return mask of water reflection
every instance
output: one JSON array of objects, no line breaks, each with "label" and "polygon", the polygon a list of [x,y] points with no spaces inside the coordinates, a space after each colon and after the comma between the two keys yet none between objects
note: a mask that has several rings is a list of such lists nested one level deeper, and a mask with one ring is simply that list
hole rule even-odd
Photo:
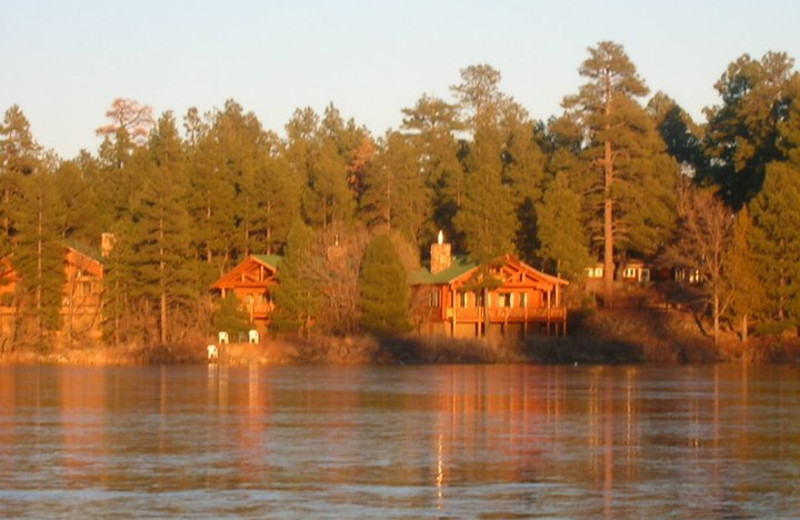
[{"label": "water reflection", "polygon": [[431,367],[234,367],[211,365],[192,367],[0,367],[0,509],[12,516],[69,517],[79,510],[88,516],[304,516],[380,517],[469,516],[589,518],[651,517],[720,518],[790,516],[800,508],[800,446],[795,423],[800,397],[798,371],[790,367],[674,366],[608,367],[453,366]]}]

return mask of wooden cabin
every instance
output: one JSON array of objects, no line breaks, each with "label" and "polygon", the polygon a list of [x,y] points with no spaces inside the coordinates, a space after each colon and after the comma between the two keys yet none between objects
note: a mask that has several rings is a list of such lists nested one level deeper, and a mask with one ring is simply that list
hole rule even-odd
[{"label": "wooden cabin", "polygon": [[[71,337],[84,337],[99,338],[101,334],[101,316],[104,268],[102,256],[88,248],[73,242],[64,244],[64,282],[61,311],[62,330]],[[4,333],[9,333],[12,329],[17,312],[16,297],[16,288],[20,278],[10,258],[4,258],[0,263],[0,329]]]},{"label": "wooden cabin", "polygon": [[277,282],[277,272],[283,257],[276,255],[251,255],[211,285],[211,289],[219,292],[221,297],[225,298],[231,290],[248,314],[250,321],[262,332],[268,328],[274,305],[272,297],[272,291]]},{"label": "wooden cabin", "polygon": [[[569,283],[565,280],[546,274],[521,261],[512,255],[505,255],[492,265],[482,268],[477,264],[451,255],[450,244],[443,243],[440,236],[440,241],[431,247],[431,269],[422,269],[409,276],[415,302],[413,314],[420,332],[427,334],[441,334],[453,337],[478,337],[491,334],[511,334],[524,336],[539,330],[547,334],[566,335],[567,311],[562,302],[562,289]],[[485,292],[479,288],[481,279],[488,274],[497,286]],[[485,325],[488,314],[488,331]]]}]

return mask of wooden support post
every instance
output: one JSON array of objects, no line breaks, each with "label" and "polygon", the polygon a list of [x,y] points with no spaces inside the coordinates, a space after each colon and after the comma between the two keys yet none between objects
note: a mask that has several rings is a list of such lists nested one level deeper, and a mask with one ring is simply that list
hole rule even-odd
[{"label": "wooden support post", "polygon": [[451,301],[452,311],[451,334],[451,338],[455,337],[456,326],[457,320],[457,313],[458,303],[456,300],[456,291],[454,287],[451,291]]}]

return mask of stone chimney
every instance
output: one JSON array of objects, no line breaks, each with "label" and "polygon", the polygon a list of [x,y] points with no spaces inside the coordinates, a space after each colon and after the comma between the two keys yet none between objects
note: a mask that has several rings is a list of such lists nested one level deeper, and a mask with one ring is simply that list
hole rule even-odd
[{"label": "stone chimney", "polygon": [[113,233],[106,232],[101,234],[101,257],[105,258],[109,257],[114,247],[115,243],[115,237]]},{"label": "stone chimney", "polygon": [[438,234],[438,238],[437,243],[432,244],[430,255],[430,270],[432,274],[436,274],[450,267],[451,263],[451,244],[444,242],[443,234],[441,229]]}]

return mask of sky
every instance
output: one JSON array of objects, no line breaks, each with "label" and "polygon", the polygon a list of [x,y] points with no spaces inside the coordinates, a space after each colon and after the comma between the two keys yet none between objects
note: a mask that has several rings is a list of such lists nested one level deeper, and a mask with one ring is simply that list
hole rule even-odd
[{"label": "sky", "polygon": [[800,59],[800,1],[794,0],[559,0],[430,0],[228,1],[0,0],[0,111],[18,104],[31,124],[32,133],[39,144],[66,159],[75,157],[82,148],[96,154],[100,141],[94,130],[107,122],[104,114],[115,98],[130,98],[153,107],[156,116],[170,109],[180,121],[191,106],[207,113],[232,99],[256,115],[266,129],[282,133],[294,110],[309,106],[321,114],[331,101],[344,117],[368,128],[375,138],[402,124],[402,108],[413,106],[424,93],[452,101],[449,87],[460,82],[459,70],[473,64],[488,63],[502,73],[501,90],[516,99],[537,120],[561,114],[560,102],[584,82],[577,71],[589,48],[606,39],[621,44],[652,92],[663,91],[702,123],[702,108],[720,103],[713,86],[731,62],[746,52],[756,59],[772,49]]}]

